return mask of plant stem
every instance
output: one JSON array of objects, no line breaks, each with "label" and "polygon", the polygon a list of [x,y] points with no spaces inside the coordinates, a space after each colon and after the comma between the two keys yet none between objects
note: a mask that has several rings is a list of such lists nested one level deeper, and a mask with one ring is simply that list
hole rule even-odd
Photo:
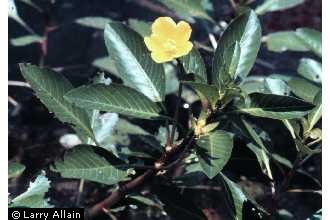
[{"label": "plant stem", "polygon": [[[154,176],[160,169],[164,169],[163,165],[160,167],[154,167],[151,169],[146,170],[144,173],[130,181],[120,185],[119,189],[113,192],[106,198],[102,201],[93,206],[89,209],[86,210],[85,215],[85,219],[92,219],[100,214],[115,204],[133,190],[142,185],[146,182],[146,180]],[[182,148],[181,145],[173,147],[170,152],[163,152],[162,156],[155,162],[162,165],[166,163],[170,156],[174,154],[180,149]],[[182,145],[187,145],[187,147],[191,146],[192,140],[194,140],[193,136],[189,135],[186,140],[182,142]],[[183,153],[185,152],[184,150]]]},{"label": "plant stem", "polygon": [[172,127],[171,132],[169,144],[172,146],[174,141],[175,135],[175,131],[177,126],[179,113],[179,109],[181,104],[182,85],[181,81],[179,84],[178,96],[178,100],[176,104],[176,107],[174,115],[174,123]]},{"label": "plant stem", "polygon": [[273,197],[273,206],[271,212],[274,215],[277,209],[280,195],[287,190],[294,175],[297,169],[299,168],[301,160],[301,155],[299,152],[295,160],[291,169],[284,178],[284,180],[277,191]]},{"label": "plant stem", "polygon": [[25,82],[19,81],[8,81],[8,85],[10,86],[14,86],[23,87],[31,88],[30,84]]},{"label": "plant stem", "polygon": [[256,1],[254,0],[249,0],[244,4],[248,5],[253,3],[254,2]]},{"label": "plant stem", "polygon": [[294,163],[292,168],[286,176],[284,180],[280,189],[279,188],[279,193],[283,192],[288,188],[291,181],[295,173],[298,168],[300,163],[301,157],[302,156],[298,155],[294,162]]},{"label": "plant stem", "polygon": [[79,183],[79,187],[76,201],[76,205],[79,206],[80,206],[82,194],[84,187],[84,179],[81,179]]},{"label": "plant stem", "polygon": [[137,187],[144,183],[144,181],[154,173],[154,170],[147,170],[141,175],[137,177],[131,181],[123,185],[117,190],[111,193],[111,195],[102,201],[98,203],[91,208],[86,211],[85,216],[86,219],[92,219],[96,216],[103,212],[105,209],[110,207],[116,203],[123,197],[132,190]]},{"label": "plant stem", "polygon": [[229,0],[231,5],[236,12],[237,6],[234,0]]},{"label": "plant stem", "polygon": [[183,159],[190,148],[194,140],[194,136],[193,135],[189,141],[189,142],[185,147],[185,148],[178,158],[174,161],[165,167],[164,166],[164,170],[165,168],[166,170],[171,168],[177,164]]},{"label": "plant stem", "polygon": [[174,123],[172,127],[169,143],[170,146],[172,146],[174,142],[176,128],[178,123],[179,111],[180,105],[181,107],[181,103],[182,87],[183,87],[181,81],[180,82],[181,77],[184,73],[184,69],[182,64],[179,59],[177,59],[179,70],[178,79],[179,77],[179,83],[178,96],[178,100],[176,104],[176,107],[174,115]]},{"label": "plant stem", "polygon": [[[169,136],[169,130],[168,128],[169,143],[170,149],[165,151],[161,156],[155,163],[155,166],[147,170],[139,176],[128,182],[121,184],[118,190],[116,190],[110,194],[107,198],[86,210],[85,215],[85,219],[91,219],[96,216],[103,212],[110,207],[115,204],[134,189],[142,185],[149,178],[155,175],[157,171],[165,169],[170,168],[182,160],[194,141],[194,136],[191,132],[186,136],[184,141],[179,145],[175,146],[173,145],[175,134],[176,128],[178,124],[179,113],[179,109],[181,104],[182,84],[180,82],[178,92],[178,98],[174,115],[174,123],[171,130],[171,134]],[[181,145],[185,145],[185,148],[177,158],[175,161],[171,163],[167,168],[164,164],[169,161],[167,160],[173,155],[178,152],[179,149],[183,149]],[[179,68],[179,79],[184,73],[184,69],[182,63],[177,59],[178,64]]]},{"label": "plant stem", "polygon": [[205,50],[205,51],[213,53],[214,51],[215,50],[211,47],[205,45],[196,41],[194,41],[194,43],[195,47],[199,49],[199,48]]},{"label": "plant stem", "polygon": [[213,50],[215,51],[217,47],[217,41],[215,37],[212,33],[209,33],[208,36],[212,46]]},{"label": "plant stem", "polygon": [[256,60],[256,64],[260,64],[259,65],[267,68],[272,70],[276,69],[274,65],[271,63],[261,59],[257,58]]}]

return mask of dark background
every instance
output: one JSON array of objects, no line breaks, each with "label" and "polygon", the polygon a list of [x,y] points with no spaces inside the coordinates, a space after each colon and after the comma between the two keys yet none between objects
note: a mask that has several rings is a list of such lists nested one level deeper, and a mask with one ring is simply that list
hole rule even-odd
[{"label": "dark background", "polygon": [[[43,58],[44,65],[54,68],[62,72],[75,86],[85,83],[99,71],[90,64],[95,58],[106,56],[106,51],[102,31],[81,26],[74,23],[75,19],[87,16],[100,16],[109,17],[114,20],[124,21],[130,18],[152,21],[162,14],[144,7],[143,1],[131,0],[57,0],[53,1],[42,0],[34,2],[43,9],[43,14],[37,11],[23,3],[17,2],[17,8],[20,15],[38,35],[44,35],[48,27],[57,27],[48,33],[47,54],[43,55],[39,44],[33,44],[22,47],[14,47],[8,41],[9,49],[9,80],[24,81],[18,69],[18,63],[27,62],[38,65]],[[39,173],[40,169],[44,169],[63,153],[64,149],[58,142],[59,137],[64,134],[72,132],[69,127],[61,123],[53,117],[28,88],[9,86],[9,95],[18,102],[18,106],[9,105],[9,160],[22,162],[28,168],[16,182],[10,184],[9,192],[14,195],[24,191],[30,179]],[[276,31],[295,29],[299,27],[308,27],[321,30],[321,0],[307,0],[303,5],[281,12],[268,13],[260,18],[264,34]],[[265,64],[257,62],[250,74],[266,75],[272,73],[296,73],[299,58],[307,54],[290,52],[280,53],[267,52],[266,48],[262,48],[258,56]],[[304,219],[321,207],[321,197],[313,194],[292,194],[281,202],[282,206],[293,212],[298,219]],[[60,207],[70,207],[75,206],[75,198],[78,185],[78,181],[65,181],[54,176],[51,190],[49,193],[53,204]],[[281,131],[281,127],[274,122],[270,121],[263,124],[264,128],[272,131],[274,141],[273,146],[284,151],[284,155],[289,155],[289,159],[293,159],[292,146],[288,141],[289,136]],[[235,174],[258,178],[258,164],[254,161],[244,161],[244,168],[238,165],[242,162],[234,159],[225,168]],[[234,16],[234,12],[228,1],[213,1],[214,9],[213,18],[217,21],[221,20],[230,21]],[[9,18],[9,39],[29,34],[28,32],[13,20]],[[104,190],[95,190],[95,185],[91,184],[87,188],[85,205],[98,200]],[[321,156],[317,156],[304,166],[321,179]],[[200,22],[193,25],[193,39],[202,42],[208,42],[208,37],[201,31]],[[298,176],[294,181],[304,181],[306,188],[316,187],[303,177]],[[253,159],[253,155],[245,148],[233,154],[244,155]],[[217,205],[217,201],[212,200],[212,196],[206,193],[201,196]],[[211,58],[207,54],[203,57],[209,68]],[[127,218],[134,216],[139,214],[128,214]],[[209,219],[222,219],[214,217]]]}]

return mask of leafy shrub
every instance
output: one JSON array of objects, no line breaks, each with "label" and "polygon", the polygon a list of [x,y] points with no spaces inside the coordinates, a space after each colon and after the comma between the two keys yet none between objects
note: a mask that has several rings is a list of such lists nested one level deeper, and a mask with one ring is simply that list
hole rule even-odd
[{"label": "leafy shrub", "polygon": [[[277,206],[280,199],[289,188],[292,179],[296,172],[312,177],[300,167],[313,156],[321,152],[321,130],[319,124],[322,112],[321,73],[321,32],[308,28],[277,32],[262,36],[262,27],[258,17],[268,12],[289,8],[301,4],[303,0],[265,1],[254,10],[248,8],[243,1],[233,5],[236,10],[236,16],[225,28],[215,21],[210,14],[213,9],[211,1],[204,0],[178,1],[160,0],[153,3],[172,10],[175,15],[193,23],[201,21],[218,30],[219,40],[215,43],[213,32],[209,35],[215,49],[199,42],[193,42],[189,34],[195,30],[187,23],[182,21],[176,25],[171,18],[163,17],[151,24],[147,22],[131,19],[127,22],[119,22],[103,17],[84,17],[75,21],[80,25],[104,30],[104,39],[109,56],[95,60],[92,65],[112,74],[99,73],[92,82],[75,88],[65,77],[50,68],[24,63],[19,64],[22,74],[40,100],[57,119],[72,127],[78,137],[78,145],[67,151],[63,158],[56,160],[49,171],[59,173],[62,177],[112,186],[111,194],[102,201],[97,202],[86,209],[86,217],[99,216],[106,209],[111,217],[122,209],[111,209],[124,199],[124,206],[137,203],[158,208],[174,218],[204,219],[205,215],[189,201],[171,196],[166,200],[166,193],[176,194],[178,189],[188,189],[205,184],[210,190],[215,184],[225,192],[225,202],[232,219],[243,219],[243,207],[250,203],[257,211],[255,215],[266,218],[270,215],[285,215]],[[273,208],[260,206],[251,195],[238,184],[231,174],[236,172],[228,168],[224,173],[224,168],[232,158],[233,150],[242,151],[236,143],[244,139],[247,148],[253,153],[267,181],[270,194],[265,197],[273,203]],[[309,57],[300,58],[296,75],[273,74],[266,76],[249,76],[257,58],[262,43],[270,51],[278,53],[286,51],[308,52]],[[50,201],[43,198],[50,186],[43,170],[26,192],[11,200],[9,206],[51,207]],[[264,130],[262,124],[276,122],[282,131],[290,134],[291,147],[296,150],[296,160],[292,162],[271,146],[274,135]],[[33,34],[10,40],[15,47],[37,42],[44,44],[43,37]],[[24,171],[25,166],[15,163],[9,165],[9,178],[15,178]],[[13,1],[9,1],[11,9],[9,15],[29,30],[28,25],[19,17]],[[206,56],[212,56],[212,65],[208,66],[199,52],[204,49],[210,52]],[[151,191],[146,195],[139,189],[148,185]],[[30,1],[24,1],[37,9],[42,10]],[[283,175],[273,175],[279,169],[283,171]],[[175,94],[176,98],[168,102],[168,97]]]}]

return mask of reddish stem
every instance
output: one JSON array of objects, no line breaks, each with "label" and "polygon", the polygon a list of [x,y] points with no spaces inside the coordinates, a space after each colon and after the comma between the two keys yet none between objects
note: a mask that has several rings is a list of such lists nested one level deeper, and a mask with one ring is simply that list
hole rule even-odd
[{"label": "reddish stem", "polygon": [[[167,162],[169,157],[176,153],[182,146],[187,144],[186,148],[189,148],[193,144],[194,137],[190,135],[187,139],[187,141],[184,141],[182,145],[177,146],[173,146],[171,150],[163,153],[161,157],[155,162],[155,168],[153,169],[149,169],[139,176],[128,182],[120,186],[119,189],[113,192],[106,198],[89,209],[86,210],[85,215],[85,219],[92,219],[102,213],[107,209],[114,205],[129,193],[133,190],[145,183],[145,181],[155,175],[159,170],[164,169],[163,165]],[[186,152],[185,150],[181,153],[185,154]],[[160,164],[159,168],[156,164]],[[181,159],[184,157],[178,157]]]},{"label": "reddish stem", "polygon": [[141,175],[137,177],[131,181],[119,187],[119,189],[111,193],[111,195],[102,201],[93,206],[93,207],[86,211],[85,216],[86,219],[91,219],[96,216],[103,212],[106,209],[117,203],[119,200],[132,190],[138,187],[144,183],[144,181],[154,173],[154,170],[150,170],[152,169],[146,171]]}]

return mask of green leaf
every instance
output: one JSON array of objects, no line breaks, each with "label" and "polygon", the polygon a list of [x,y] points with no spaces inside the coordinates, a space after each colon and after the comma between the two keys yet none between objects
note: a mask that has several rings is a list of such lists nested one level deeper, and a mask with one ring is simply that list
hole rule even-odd
[{"label": "green leaf", "polygon": [[40,12],[44,11],[37,5],[30,0],[19,0],[22,2],[30,6]]},{"label": "green leaf", "polygon": [[233,20],[229,25],[222,35],[220,39],[213,59],[212,74],[212,82],[219,87],[221,86],[220,79],[227,74],[233,74],[234,79],[238,77],[245,78],[253,66],[257,56],[261,41],[261,29],[259,21],[256,15],[252,10],[248,10],[243,14]]},{"label": "green leaf", "polygon": [[38,43],[43,40],[43,38],[37,35],[27,35],[23,36],[15,38],[10,39],[10,43],[14,46],[24,46],[34,43]]},{"label": "green leaf", "polygon": [[243,92],[244,92],[247,94],[256,93],[254,92],[264,93],[268,93],[268,91],[265,86],[265,78],[263,77],[250,76],[246,78],[245,79],[239,86]]},{"label": "green leaf", "polygon": [[263,37],[263,42],[265,42],[267,46],[268,50],[275,52],[294,51],[298,51],[302,52],[310,50],[305,46],[305,45],[300,42],[302,41],[298,37],[294,31],[279,31],[281,32],[276,32],[268,34],[267,36]]},{"label": "green leaf", "polygon": [[217,102],[219,98],[219,94],[218,90],[215,86],[201,83],[194,82],[190,82],[186,81],[187,82],[181,82],[185,85],[187,85],[191,87],[198,95],[201,99],[207,99],[212,107],[214,109]]},{"label": "green leaf", "polygon": [[220,70],[219,74],[214,76],[216,81],[219,82],[219,87],[223,89],[224,88],[234,80],[239,62],[241,50],[240,45],[237,41],[232,45],[225,51],[221,58],[216,58],[219,60]]},{"label": "green leaf", "polygon": [[215,129],[219,126],[220,122],[215,122],[208,124],[204,127],[203,128],[204,133],[206,134],[214,130]]},{"label": "green leaf", "polygon": [[104,158],[95,153],[91,146],[76,146],[73,150],[65,154],[63,161],[56,161],[55,166],[51,167],[52,170],[60,173],[63,178],[83,179],[109,185],[115,184],[126,179],[129,173],[125,170],[121,170],[112,165]]},{"label": "green leaf", "polygon": [[146,205],[146,206],[150,206],[158,208],[162,210],[163,209],[162,204],[159,204],[159,202],[157,202],[147,197],[140,195],[130,195],[126,197],[137,201]]},{"label": "green leaf", "polygon": [[322,89],[318,87],[304,79],[303,78],[293,77],[292,79],[288,81],[288,84],[292,92],[297,96],[303,99],[308,102],[313,103],[313,101],[318,92]]},{"label": "green leaf", "polygon": [[49,111],[54,113],[57,118],[63,122],[68,123],[75,129],[90,137],[94,139],[94,136],[87,113],[84,110],[74,106],[63,98],[64,94],[73,89],[73,87],[67,79],[61,75],[47,68],[41,68],[33,65],[27,64],[20,64],[20,68],[23,76],[29,83],[42,103],[47,107]]},{"label": "green leaf", "polygon": [[247,107],[239,109],[240,112],[246,113],[254,116],[261,117],[276,119],[289,119],[298,118],[303,116],[307,114],[314,106],[313,104],[305,102],[303,100],[288,96],[283,96],[279,95],[258,93],[253,93],[249,95],[250,97],[251,101]]},{"label": "green leaf", "polygon": [[115,129],[117,129],[119,131],[124,132],[128,134],[135,135],[149,135],[151,134],[140,127],[124,119],[119,119],[119,120],[116,125]]},{"label": "green leaf", "polygon": [[297,137],[300,133],[300,128],[301,128],[299,124],[298,124],[296,120],[289,120],[285,119],[281,121],[283,122],[283,123],[286,127],[290,133],[293,139],[296,139]]},{"label": "green leaf", "polygon": [[272,159],[282,164],[291,169],[292,169],[293,165],[291,162],[291,161],[284,157],[280,155],[276,154],[272,154]]},{"label": "green leaf", "polygon": [[154,102],[158,102],[163,100],[165,92],[165,74],[162,65],[156,63],[151,59],[150,54],[146,47],[142,38],[139,34],[120,23],[116,22],[112,22],[106,26],[104,34],[106,46],[110,55],[113,59],[116,67],[122,79],[126,84],[142,93]]},{"label": "green leaf", "polygon": [[[174,93],[177,91],[178,91],[179,86],[179,82],[178,78],[176,74],[177,70],[176,71],[176,66],[173,65],[169,63],[164,63],[165,78],[166,84],[166,94],[169,94]],[[183,90],[183,92],[182,96],[184,95],[184,91],[186,90]]]},{"label": "green leaf", "polygon": [[160,116],[159,113],[161,109],[156,103],[154,103],[142,94],[128,87],[121,85],[116,84],[112,84],[108,86],[100,84],[94,84],[96,85],[82,86],[72,90],[65,95],[65,99],[83,108],[94,110],[94,109],[102,111],[114,112],[134,117],[148,119]]},{"label": "green leaf", "polygon": [[93,17],[84,17],[76,19],[75,22],[76,23],[80,25],[92,28],[104,30],[105,26],[112,21],[110,18],[104,17],[99,17],[95,16]]},{"label": "green leaf", "polygon": [[93,61],[92,65],[96,67],[102,69],[100,70],[106,71],[116,76],[116,77],[120,78],[121,76],[117,69],[115,65],[115,61],[109,57],[100,57],[102,58],[98,58]]},{"label": "green leaf", "polygon": [[320,57],[322,57],[322,33],[316,30],[308,28],[299,28],[296,30],[296,34],[297,36],[301,41],[304,46],[315,53],[317,55]]},{"label": "green leaf", "polygon": [[188,74],[192,73],[195,77],[195,82],[206,83],[207,83],[207,77],[206,68],[203,59],[200,54],[198,50],[195,48],[193,48],[189,53],[189,54],[185,56],[180,58],[180,62],[181,61],[185,71]]},{"label": "green leaf", "polygon": [[319,210],[313,214],[313,216],[308,219],[312,220],[321,220],[322,218],[322,209]]},{"label": "green leaf", "polygon": [[[163,147],[166,146],[167,138],[167,128],[163,126],[159,127],[157,135],[155,137],[158,142],[159,142],[159,145]],[[175,129],[174,136],[173,140],[176,141],[178,139],[179,135],[178,131],[176,130]],[[173,126],[174,125],[169,125],[169,130],[172,130]],[[155,145],[157,144],[153,144],[151,145]]]},{"label": "green leaf", "polygon": [[322,64],[315,60],[308,58],[303,58],[299,60],[298,72],[299,74],[307,79],[317,83],[321,83],[322,81]]},{"label": "green leaf", "polygon": [[136,19],[130,19],[132,18],[128,19],[128,23],[129,27],[138,33],[143,37],[151,35],[151,23],[149,22],[144,21]]},{"label": "green leaf", "polygon": [[282,74],[276,73],[272,73],[274,74],[270,74],[269,77],[282,80],[285,82],[288,82],[292,77],[291,75],[293,74],[289,73],[280,73]]},{"label": "green leaf", "polygon": [[204,173],[211,179],[217,175],[223,168],[229,160],[230,158],[233,146],[233,140],[230,134],[224,131],[218,130],[201,137],[197,142],[199,149],[197,150],[197,154],[202,168]]},{"label": "green leaf", "polygon": [[270,214],[252,198],[247,194],[245,194],[239,185],[232,181],[222,173],[220,173],[220,174],[216,180],[221,183],[227,193],[226,194],[226,198],[227,198],[226,202],[229,202],[230,207],[233,212],[231,212],[233,219],[238,220],[242,220],[243,218],[243,207],[244,203],[248,201],[252,203],[257,209],[255,215],[256,216],[257,216],[261,219],[267,219],[266,215],[267,217]]},{"label": "green leaf", "polygon": [[45,193],[49,190],[50,186],[50,182],[45,175],[45,171],[41,171],[43,172],[36,178],[34,182],[30,182],[30,184],[27,190],[26,191],[10,201],[9,207],[20,207],[39,208],[51,208],[52,206],[48,203],[49,199],[44,199]]},{"label": "green leaf", "polygon": [[279,209],[279,211],[278,209],[274,215],[274,219],[275,218],[278,220],[293,220],[294,218],[293,214],[287,210],[285,209]]},{"label": "green leaf", "polygon": [[33,33],[35,32],[28,26],[28,25],[19,15],[16,7],[15,2],[14,0],[8,0],[8,14],[9,18],[15,19],[14,20],[28,31],[28,32]]},{"label": "green leaf", "polygon": [[309,113],[308,117],[308,121],[309,127],[308,131],[312,130],[317,122],[319,121],[322,116],[322,91],[320,90],[318,94],[315,97],[313,103],[316,107]]},{"label": "green leaf", "polygon": [[263,3],[256,8],[256,13],[260,15],[262,15],[268,12],[270,12],[282,10],[288,9],[296,6],[300,4],[304,3],[304,0],[265,0]]},{"label": "green leaf", "polygon": [[138,126],[133,124],[128,121],[124,119],[118,118],[118,113],[106,113],[101,115],[98,113],[95,118],[95,122],[93,127],[96,138],[98,143],[97,146],[105,149],[109,151],[113,154],[120,159],[125,160],[128,156],[139,157],[150,157],[143,147],[137,146],[130,146],[131,142],[130,135],[139,135],[139,137],[143,136],[150,135],[150,134]]},{"label": "green leaf", "polygon": [[17,15],[18,15],[18,14],[15,2],[14,0],[8,0],[8,15],[9,17],[13,17]]},{"label": "green leaf", "polygon": [[296,139],[294,140],[297,148],[299,152],[303,154],[304,155],[311,155],[321,153],[322,151],[321,149],[317,147],[318,148],[313,149],[308,146],[302,142],[304,141],[300,139]]},{"label": "green leaf", "polygon": [[[200,18],[205,19],[210,21],[214,21],[208,14],[204,8],[205,0],[179,0],[181,1],[173,0],[158,0],[156,1],[160,2],[172,10],[179,16],[187,19],[191,22],[194,22],[194,17],[196,18]],[[211,4],[210,2],[207,3]]]},{"label": "green leaf", "polygon": [[[94,144],[107,150],[110,151],[118,157],[117,151],[118,145],[123,145],[125,146],[130,144],[130,139],[128,134],[143,135],[149,134],[139,127],[134,125],[127,121],[119,118],[117,113],[107,113],[101,114],[99,110],[93,110],[89,112],[91,124],[97,143],[94,143],[94,141],[89,139],[83,141],[83,143],[90,145]],[[112,82],[111,78],[105,77],[104,73],[100,73],[95,77],[93,79],[93,84],[99,84],[110,85]]]},{"label": "green leaf", "polygon": [[310,51],[314,52],[318,56],[322,57],[322,39],[321,32],[308,28],[299,28],[295,31],[288,31],[278,32],[272,33],[263,38],[263,41],[266,42],[268,49],[275,52],[281,52],[289,50],[294,51]]},{"label": "green leaf", "polygon": [[[110,127],[109,124],[113,124],[111,120],[100,120],[100,111],[96,110],[91,110],[87,111],[90,121],[91,128],[92,128],[94,133],[95,139],[95,141],[89,138],[84,137],[78,133],[79,136],[82,141],[82,143],[90,145],[94,144],[97,145],[102,145],[99,143],[103,140],[96,136],[98,136],[98,132],[100,132],[99,130],[103,130],[101,132],[105,132],[109,133],[110,136],[112,131],[111,125]],[[105,73],[98,73],[93,79],[92,83],[95,84],[99,84],[110,85],[112,82],[111,78],[105,77]],[[117,119],[119,115],[115,113],[112,115],[116,116],[113,118]],[[110,112],[109,114],[112,116]],[[103,135],[100,136],[103,137]]]},{"label": "green leaf", "polygon": [[249,122],[244,119],[244,117],[241,117],[241,121],[242,121],[244,127],[240,129],[243,129],[244,136],[245,135],[255,144],[260,148],[264,150],[266,152],[268,152],[267,148],[264,146],[263,142],[260,137],[252,127]]},{"label": "green leaf", "polygon": [[8,166],[8,176],[9,180],[11,178],[15,178],[19,176],[24,172],[25,168],[25,166],[19,163],[15,163],[15,162],[13,163],[9,163]]},{"label": "green leaf", "polygon": [[250,142],[247,146],[256,156],[260,166],[263,173],[269,177],[271,179],[273,179],[272,172],[270,166],[269,153],[262,140],[260,136],[262,136],[261,135],[257,133],[250,123],[242,117],[241,118],[241,122],[237,121],[236,121],[235,125],[236,124],[243,135],[250,139],[251,143]]},{"label": "green leaf", "polygon": [[227,193],[227,197],[229,204],[230,202],[231,207],[234,212],[234,216],[233,216],[235,220],[242,220],[243,218],[243,204],[248,201],[248,199],[238,185],[225,176],[224,174],[220,173],[221,175],[220,177],[223,184]]},{"label": "green leaf", "polygon": [[129,135],[150,135],[150,134],[138,126],[133,124],[128,121],[124,119],[119,118],[117,113],[108,113],[100,114],[100,112],[96,110],[93,110],[93,122],[92,126],[97,142],[97,144],[91,141],[83,143],[92,144],[103,148],[110,151],[118,157],[120,157],[116,153],[118,150],[118,145],[124,146],[128,146],[130,144],[130,140]]},{"label": "green leaf", "polygon": [[287,95],[290,93],[290,89],[286,83],[286,82],[281,79],[271,77],[257,76],[249,76],[244,80],[240,86],[241,89],[248,94],[257,92],[262,93],[267,93],[279,95]]},{"label": "green leaf", "polygon": [[225,63],[226,67],[226,73],[232,78],[234,78],[236,74],[237,69],[239,62],[241,51],[240,45],[237,41],[227,50],[229,51],[225,51],[224,58]]},{"label": "green leaf", "polygon": [[264,149],[259,147],[252,143],[250,143],[246,145],[256,156],[261,169],[263,173],[269,177],[272,181],[273,177],[272,172],[270,166],[270,159],[265,150]]},{"label": "green leaf", "polygon": [[99,111],[94,110],[94,117],[94,122],[92,126],[98,145],[102,147],[106,144],[105,143],[108,137],[113,135],[114,128],[118,122],[119,121],[119,117],[117,113],[106,113],[101,115]]},{"label": "green leaf", "polygon": [[265,80],[265,86],[269,91],[271,94],[282,95],[288,95],[290,91],[290,89],[287,85],[284,80],[280,79],[273,78],[267,77]]}]

